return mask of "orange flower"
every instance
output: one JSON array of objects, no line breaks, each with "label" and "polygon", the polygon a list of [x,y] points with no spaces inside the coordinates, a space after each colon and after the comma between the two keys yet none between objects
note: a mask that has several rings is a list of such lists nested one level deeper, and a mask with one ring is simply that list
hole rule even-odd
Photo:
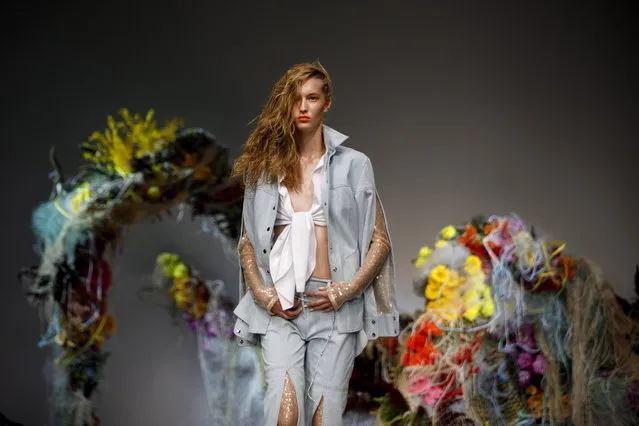
[{"label": "orange flower", "polygon": [[533,415],[538,419],[542,417],[543,411],[543,393],[537,392],[529,397],[527,401],[530,410]]},{"label": "orange flower", "polygon": [[483,230],[485,235],[487,235],[491,233],[496,227],[497,229],[497,223],[498,222],[494,221],[493,222],[485,224]]},{"label": "orange flower", "polygon": [[462,244],[467,245],[473,243],[474,241],[477,237],[477,231],[475,227],[469,224],[467,224],[465,228],[464,234],[463,234],[459,237],[458,238],[458,242]]},{"label": "orange flower", "polygon": [[442,335],[442,331],[434,322],[430,320],[426,320],[421,323],[419,327],[417,332],[427,336],[438,337]]}]

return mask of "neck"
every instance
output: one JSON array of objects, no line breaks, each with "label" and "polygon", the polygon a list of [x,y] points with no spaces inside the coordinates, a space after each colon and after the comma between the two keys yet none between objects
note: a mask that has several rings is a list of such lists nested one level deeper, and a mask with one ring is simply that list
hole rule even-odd
[{"label": "neck", "polygon": [[317,129],[302,133],[299,131],[296,138],[300,156],[305,157],[310,157],[321,156],[325,150],[325,146],[323,138],[323,127],[321,124]]}]

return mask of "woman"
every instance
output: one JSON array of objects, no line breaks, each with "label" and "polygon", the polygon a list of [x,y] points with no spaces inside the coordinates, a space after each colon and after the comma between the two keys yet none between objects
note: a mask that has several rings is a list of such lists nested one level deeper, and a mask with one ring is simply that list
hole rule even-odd
[{"label": "woman", "polygon": [[235,329],[239,344],[261,343],[267,385],[264,410],[266,425],[341,425],[354,358],[361,352],[369,339],[398,335],[398,318],[394,292],[392,251],[382,205],[377,196],[371,163],[364,154],[342,145],[347,137],[323,124],[324,117],[332,103],[332,85],[329,75],[318,62],[294,65],[276,83],[269,99],[234,166],[234,175],[243,177],[245,184],[242,233],[238,248],[240,263],[240,301],[234,312],[238,318]]}]

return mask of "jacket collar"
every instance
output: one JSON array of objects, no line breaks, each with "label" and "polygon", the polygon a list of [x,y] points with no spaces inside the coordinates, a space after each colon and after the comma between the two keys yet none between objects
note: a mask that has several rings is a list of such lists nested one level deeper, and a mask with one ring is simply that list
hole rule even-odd
[{"label": "jacket collar", "polygon": [[330,157],[335,152],[336,148],[342,144],[349,137],[324,124],[323,127],[323,134],[328,156]]}]

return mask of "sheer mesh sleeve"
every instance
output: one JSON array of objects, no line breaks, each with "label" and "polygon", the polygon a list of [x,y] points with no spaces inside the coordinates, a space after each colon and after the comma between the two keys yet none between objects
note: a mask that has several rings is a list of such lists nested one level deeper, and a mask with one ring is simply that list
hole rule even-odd
[{"label": "sheer mesh sleeve", "polygon": [[329,299],[334,309],[337,310],[347,301],[361,294],[374,279],[381,269],[389,254],[391,249],[388,232],[386,228],[383,211],[379,201],[376,205],[376,215],[374,228],[369,248],[364,263],[358,271],[353,280],[349,282],[340,282],[332,284],[327,288]]},{"label": "sheer mesh sleeve", "polygon": [[238,250],[240,259],[240,263],[245,281],[252,294],[253,298],[258,305],[271,313],[271,309],[279,299],[275,287],[268,287],[264,285],[257,265],[254,248],[245,230],[241,237]]}]

